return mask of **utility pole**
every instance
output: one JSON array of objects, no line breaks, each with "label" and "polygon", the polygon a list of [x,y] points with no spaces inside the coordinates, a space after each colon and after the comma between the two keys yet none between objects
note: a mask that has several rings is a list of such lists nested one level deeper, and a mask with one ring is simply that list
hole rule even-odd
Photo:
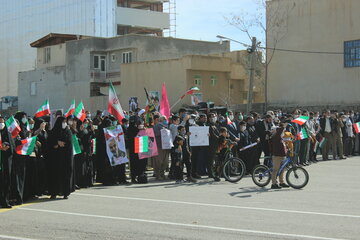
[{"label": "utility pole", "polygon": [[252,110],[253,94],[254,79],[255,73],[255,66],[257,41],[256,37],[253,37],[252,40],[252,45],[250,50],[249,50],[251,54],[251,60],[250,71],[249,86],[247,104],[247,111],[248,115]]}]

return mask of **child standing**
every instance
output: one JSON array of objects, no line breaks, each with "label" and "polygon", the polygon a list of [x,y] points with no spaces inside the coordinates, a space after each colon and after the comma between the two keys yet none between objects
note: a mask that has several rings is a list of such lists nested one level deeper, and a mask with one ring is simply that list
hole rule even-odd
[{"label": "child standing", "polygon": [[176,182],[176,183],[180,183],[184,182],[183,177],[183,152],[182,147],[184,143],[184,138],[181,136],[177,135],[174,140],[173,145],[174,143],[174,147],[171,150],[171,158],[174,164],[174,175]]}]

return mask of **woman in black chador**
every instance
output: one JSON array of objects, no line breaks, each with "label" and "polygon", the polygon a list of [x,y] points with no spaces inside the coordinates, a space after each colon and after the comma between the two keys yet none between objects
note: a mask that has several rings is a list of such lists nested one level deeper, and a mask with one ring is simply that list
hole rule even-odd
[{"label": "woman in black chador", "polygon": [[49,149],[49,159],[48,159],[50,167],[50,185],[49,194],[51,195],[51,199],[55,199],[57,195],[63,194],[65,200],[70,194],[70,193],[74,191],[73,184],[73,173],[74,165],[73,154],[72,135],[71,131],[67,125],[66,119],[62,116],[57,118],[54,126],[49,135],[48,143]]}]

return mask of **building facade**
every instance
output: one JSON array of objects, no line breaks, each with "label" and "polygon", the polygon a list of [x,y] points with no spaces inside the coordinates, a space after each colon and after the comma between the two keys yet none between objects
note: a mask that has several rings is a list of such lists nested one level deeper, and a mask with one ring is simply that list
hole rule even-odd
[{"label": "building facade", "polygon": [[[191,65],[188,58],[181,58],[188,55],[217,55],[230,52],[230,42],[209,42],[139,35],[129,35],[107,38],[71,36],[79,40],[72,40],[70,35],[50,34],[30,44],[37,49],[37,68],[19,73],[18,87],[19,97],[19,109],[33,114],[44,99],[49,99],[53,109],[65,109],[74,97],[78,103],[81,99],[87,108],[92,111],[99,109],[106,109],[107,103],[107,88],[110,81],[114,83],[121,102],[125,105],[130,97],[138,97],[139,103],[144,105],[144,86],[151,92],[160,92],[162,81],[166,83],[170,91],[169,98],[170,102],[177,98],[188,88],[195,84],[186,83],[184,73],[176,70],[180,68],[185,71],[184,64],[190,65],[193,71],[197,70],[197,65]],[[215,72],[230,73],[231,63],[230,59],[228,66],[222,70],[217,65],[222,62],[217,59],[216,64],[210,64]],[[150,61],[169,61],[170,66],[176,66],[173,71],[168,65],[165,70],[161,70],[157,63]],[[218,80],[219,76],[210,72],[209,79],[212,77],[214,84]],[[198,70],[209,71],[208,63],[202,65]],[[189,76],[197,76],[198,72],[189,72]],[[163,62],[162,67],[167,66]],[[156,80],[157,84],[150,79]],[[203,75],[201,74],[199,84]],[[225,79],[225,75],[220,76]],[[226,80],[230,77],[226,75]]]},{"label": "building facade", "polygon": [[163,11],[163,4],[169,2],[166,0],[55,0],[50,1],[38,0],[25,1],[21,0],[13,0],[11,1],[3,0],[0,9],[0,58],[2,59],[0,63],[0,71],[2,75],[0,79],[0,97],[5,96],[17,96],[18,72],[32,69],[37,67],[36,50],[30,47],[29,43],[36,40],[50,32],[102,37],[112,37],[129,33],[146,34],[162,36],[164,29],[168,29],[170,23],[169,14]]},{"label": "building facade", "polygon": [[[273,0],[267,2],[267,16],[268,24],[267,45],[268,49],[267,56],[273,56],[268,68],[268,95],[269,107],[278,107],[282,108],[291,107],[334,107],[338,108],[359,105],[360,73],[360,30],[356,24],[360,19],[360,0],[348,0],[344,1],[334,0]],[[271,25],[277,22],[282,23],[275,27]],[[272,48],[277,48],[274,52]]]}]

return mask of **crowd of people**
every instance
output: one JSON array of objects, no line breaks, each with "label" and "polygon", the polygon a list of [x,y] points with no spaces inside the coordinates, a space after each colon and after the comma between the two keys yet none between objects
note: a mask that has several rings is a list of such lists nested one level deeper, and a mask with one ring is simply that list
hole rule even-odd
[{"label": "crowd of people", "polygon": [[[17,112],[14,117],[22,130],[15,138],[10,134],[5,123],[6,119],[0,116],[0,132],[1,136],[0,157],[0,205],[4,208],[9,208],[13,205],[19,205],[28,200],[44,195],[49,195],[52,200],[61,195],[65,199],[77,189],[91,187],[97,182],[108,185],[148,183],[148,169],[153,169],[153,177],[158,181],[170,179],[177,183],[194,182],[205,176],[220,182],[219,162],[223,161],[223,151],[230,143],[233,154],[243,160],[246,166],[246,174],[250,174],[255,166],[260,164],[260,157],[264,156],[264,164],[269,164],[271,157],[284,156],[283,140],[284,132],[290,133],[294,147],[292,157],[295,164],[305,166],[318,161],[317,155],[321,150],[322,160],[329,160],[329,152],[334,160],[349,158],[359,152],[359,136],[354,129],[354,123],[360,122],[360,115],[350,111],[339,112],[335,111],[311,112],[298,109],[291,113],[285,113],[280,110],[267,112],[262,116],[254,111],[245,116],[240,112],[228,111],[225,115],[217,112],[200,113],[195,110],[188,111],[183,108],[168,118],[155,111],[150,113],[141,108],[134,111],[124,112],[126,117],[120,122],[113,116],[99,110],[94,117],[87,111],[85,120],[81,121],[73,116],[64,117],[62,112],[57,112],[53,124],[48,116],[37,118],[31,118],[24,112]],[[106,150],[106,144],[103,128],[121,125],[124,132],[127,155],[129,163],[112,166]],[[134,140],[139,131],[146,128],[153,128],[159,155],[150,158],[140,159],[134,148]],[[190,147],[189,140],[191,126],[209,126],[209,146]],[[37,135],[36,145],[32,156],[20,155],[15,150],[22,140]],[[161,148],[161,129],[170,130],[174,147],[170,150]],[[80,154],[73,155],[73,135],[77,136],[81,150]],[[308,117],[306,122],[301,125],[292,121],[301,116]],[[280,178],[280,186],[274,179],[272,188],[287,187]],[[316,146],[325,139],[327,141],[321,149]],[[299,133],[305,133],[306,138],[298,138]],[[250,145],[255,146],[239,151]]]}]

